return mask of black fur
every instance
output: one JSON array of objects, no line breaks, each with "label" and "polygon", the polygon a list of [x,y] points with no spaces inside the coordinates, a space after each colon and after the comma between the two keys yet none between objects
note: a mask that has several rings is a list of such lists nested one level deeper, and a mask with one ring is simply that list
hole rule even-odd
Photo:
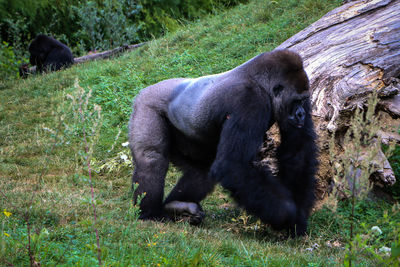
[{"label": "black fur", "polygon": [[315,188],[315,175],[318,165],[317,157],[316,136],[311,117],[310,102],[307,98],[302,105],[305,109],[306,113],[305,122],[303,127],[299,129],[287,122],[279,124],[281,139],[281,143],[277,150],[277,155],[279,170],[279,176],[284,185],[291,191],[297,207],[296,222],[290,229],[292,236],[297,235],[304,235],[307,228],[307,220],[315,200],[314,190]]},{"label": "black fur", "polygon": [[50,71],[55,71],[59,70],[64,67],[68,67],[74,63],[74,59],[71,51],[66,45],[55,39],[51,37],[44,35],[40,34],[33,40],[29,47],[30,57],[30,63],[37,66],[37,72]]},{"label": "black fur", "polygon": [[[140,194],[147,192],[140,204],[142,219],[166,220],[171,219],[170,214],[189,214],[188,221],[194,224],[200,223],[204,215],[199,203],[213,190],[215,184],[219,183],[230,192],[235,201],[248,212],[256,216],[276,229],[289,229],[292,236],[305,234],[308,216],[314,202],[314,177],[317,165],[316,154],[315,135],[311,118],[308,78],[303,68],[300,56],[287,50],[279,50],[268,53],[264,53],[228,72],[194,79],[170,79],[145,88],[136,98],[129,126],[129,134],[130,146],[135,163],[135,171],[132,178],[133,183],[140,183],[133,200]],[[268,168],[258,164],[257,154],[262,145],[264,134],[276,120],[280,129],[282,142],[278,149],[279,177],[275,177]],[[183,175],[164,202],[164,181],[170,160],[183,171]]]}]

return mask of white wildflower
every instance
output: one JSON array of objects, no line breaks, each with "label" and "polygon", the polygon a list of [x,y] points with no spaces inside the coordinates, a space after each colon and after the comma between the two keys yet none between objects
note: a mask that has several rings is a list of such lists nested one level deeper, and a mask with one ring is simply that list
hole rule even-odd
[{"label": "white wildflower", "polygon": [[126,143],[122,143],[123,148],[124,147],[127,147],[129,144],[129,142],[124,142]]},{"label": "white wildflower", "polygon": [[121,154],[120,157],[125,163],[128,159],[128,156],[125,154]]},{"label": "white wildflower", "polygon": [[382,230],[377,226],[373,226],[371,229],[372,232],[379,235],[382,234]]},{"label": "white wildflower", "polygon": [[391,252],[391,248],[384,246],[380,248],[379,251],[379,252],[383,253],[387,253],[387,254]]}]

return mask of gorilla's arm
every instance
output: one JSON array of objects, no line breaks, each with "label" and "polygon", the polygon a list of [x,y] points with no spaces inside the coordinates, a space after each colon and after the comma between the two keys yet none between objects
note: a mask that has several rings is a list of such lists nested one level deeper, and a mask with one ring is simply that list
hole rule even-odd
[{"label": "gorilla's arm", "polygon": [[237,107],[237,112],[227,116],[227,118],[223,125],[217,150],[216,158],[211,167],[210,175],[212,179],[216,179],[225,188],[229,190],[236,202],[250,213],[259,217],[263,222],[271,224],[274,228],[279,229],[290,227],[294,224],[296,212],[296,207],[292,199],[291,194],[271,173],[267,167],[256,166],[254,163],[263,140],[263,136],[269,125],[270,116],[269,113],[269,108],[266,103],[261,103],[257,106],[253,103],[246,101],[246,107]]},{"label": "gorilla's arm", "polygon": [[277,150],[277,157],[279,169],[279,175],[283,183],[292,193],[297,206],[296,225],[291,231],[292,236],[305,234],[307,227],[307,219],[311,209],[315,201],[314,188],[315,190],[315,175],[318,163],[317,156],[316,135],[309,110],[306,116],[304,128],[300,129],[280,129],[281,135],[281,144]]}]

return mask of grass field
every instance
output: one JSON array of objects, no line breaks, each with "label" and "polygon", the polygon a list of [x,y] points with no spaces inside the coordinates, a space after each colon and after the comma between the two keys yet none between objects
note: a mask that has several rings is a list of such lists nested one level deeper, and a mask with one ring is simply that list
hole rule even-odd
[{"label": "grass field", "polygon": [[[24,266],[39,263],[43,266],[95,266],[99,262],[95,229],[98,231],[102,265],[107,266],[342,266],[346,256],[349,233],[349,203],[342,202],[335,213],[327,208],[320,209],[310,217],[309,237],[287,241],[281,233],[275,232],[235,207],[228,194],[220,186],[203,203],[207,216],[203,224],[197,228],[183,223],[164,223],[137,221],[138,210],[131,203],[130,180],[132,171],[127,146],[127,125],[134,96],[143,88],[166,78],[179,77],[194,77],[226,71],[262,52],[269,51],[340,4],[340,0],[293,0],[271,1],[255,0],[186,25],[182,25],[181,29],[132,52],[111,60],[97,61],[74,66],[64,71],[31,77],[27,79],[0,83],[0,266]],[[399,226],[400,214],[384,201],[357,203],[356,209],[357,231],[361,240],[357,246],[361,248],[355,260],[360,266],[371,266],[383,263],[386,259],[383,253],[372,253],[382,246],[390,247],[399,237],[394,229]],[[179,177],[179,173],[172,165],[167,178],[167,192]],[[383,233],[375,236],[370,231],[371,226],[379,226]],[[97,217],[94,221],[92,202],[95,204]],[[94,203],[92,199],[91,188],[94,189]],[[88,170],[89,158],[91,175]],[[363,245],[365,237],[369,240]]]}]

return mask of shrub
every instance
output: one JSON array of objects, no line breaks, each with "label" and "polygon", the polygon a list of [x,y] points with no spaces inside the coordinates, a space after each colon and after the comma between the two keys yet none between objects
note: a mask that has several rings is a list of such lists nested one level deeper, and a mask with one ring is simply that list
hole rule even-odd
[{"label": "shrub", "polygon": [[79,22],[80,29],[75,36],[79,39],[83,40],[90,49],[93,50],[100,49],[105,50],[125,44],[137,42],[138,40],[138,33],[137,35],[138,26],[128,19],[138,13],[141,8],[140,6],[135,4],[130,0],[116,1],[108,0],[100,4],[95,1],[87,1],[82,5],[74,7],[75,15]]},{"label": "shrub", "polygon": [[18,67],[21,63],[21,61],[17,59],[13,49],[7,42],[2,42],[0,45],[0,79],[4,79],[4,80],[18,77]]}]

